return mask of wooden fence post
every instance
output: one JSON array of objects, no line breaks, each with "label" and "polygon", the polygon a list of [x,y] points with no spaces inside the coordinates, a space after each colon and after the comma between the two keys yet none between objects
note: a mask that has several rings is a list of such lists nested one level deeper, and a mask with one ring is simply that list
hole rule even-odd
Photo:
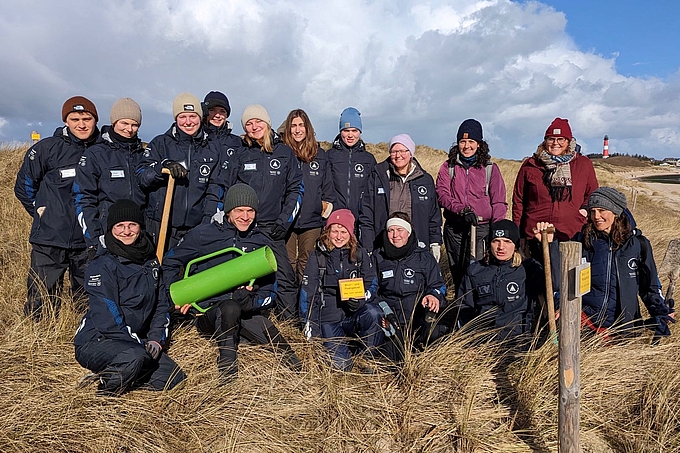
[{"label": "wooden fence post", "polygon": [[559,247],[561,259],[560,321],[559,360],[559,408],[558,417],[559,453],[577,453],[581,452],[579,435],[580,423],[580,346],[581,298],[579,294],[574,295],[575,280],[578,276],[574,269],[581,264],[581,242],[560,242]]}]

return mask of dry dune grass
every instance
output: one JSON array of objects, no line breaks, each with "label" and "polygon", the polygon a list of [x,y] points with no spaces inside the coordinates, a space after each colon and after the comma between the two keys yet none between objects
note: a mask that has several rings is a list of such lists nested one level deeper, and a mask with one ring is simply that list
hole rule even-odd
[{"label": "dry dune grass", "polygon": [[[396,373],[382,367],[373,375],[333,372],[322,362],[320,344],[306,342],[291,325],[280,325],[305,365],[299,374],[286,368],[273,352],[263,347],[241,347],[239,380],[226,387],[216,385],[216,349],[187,327],[177,331],[171,354],[189,376],[184,386],[168,392],[137,391],[116,399],[95,397],[93,386],[80,389],[75,385],[86,372],[75,362],[71,342],[79,317],[67,296],[59,316],[51,316],[37,324],[24,319],[25,279],[29,264],[28,217],[13,195],[13,185],[25,146],[0,150],[0,223],[0,387],[0,451],[135,452],[525,452],[556,451],[557,415],[557,369],[555,349],[549,345],[513,360],[497,346],[475,340],[462,331],[420,354],[408,354],[403,371]],[[587,451],[680,452],[680,402],[680,349],[675,337],[657,348],[648,347],[649,337],[606,349],[594,341],[584,341],[582,359],[582,438]],[[663,249],[678,217],[640,199],[636,216],[655,246]],[[434,174],[447,153],[418,148],[419,161]],[[499,161],[510,192],[520,162]],[[627,182],[599,171],[598,178],[624,187]],[[386,143],[370,147],[380,161],[386,157]]]}]

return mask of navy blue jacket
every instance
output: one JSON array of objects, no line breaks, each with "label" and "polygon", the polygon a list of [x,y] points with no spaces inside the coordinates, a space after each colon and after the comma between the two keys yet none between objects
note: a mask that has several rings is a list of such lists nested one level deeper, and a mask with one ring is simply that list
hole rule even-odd
[{"label": "navy blue jacket", "polygon": [[294,223],[294,228],[307,229],[323,227],[325,222],[321,215],[323,211],[322,206],[322,200],[328,202],[334,203],[334,196],[333,183],[331,178],[327,154],[320,146],[316,156],[311,162],[307,163],[298,159],[298,166],[301,171],[305,190],[300,211]]},{"label": "navy blue jacket", "polygon": [[194,136],[189,136],[173,124],[167,132],[154,138],[144,151],[144,158],[138,168],[139,183],[143,190],[148,193],[148,205],[146,211],[146,216],[157,221],[161,221],[168,176],[161,173],[163,160],[172,160],[183,164],[188,170],[187,178],[176,179],[172,205],[171,226],[175,228],[190,228],[202,223],[204,216],[208,218],[214,213],[205,212],[205,199],[209,190],[216,193],[220,190],[214,181],[214,175],[220,164],[220,153],[217,144],[209,140],[208,134],[202,129]]},{"label": "navy blue jacket", "polygon": [[[349,249],[341,249],[335,248],[330,252],[318,241],[315,248],[310,255],[304,273],[300,293],[300,318],[303,324],[309,321],[313,336],[317,337],[321,336],[320,324],[329,323],[340,323],[352,313],[347,309],[346,302],[340,300],[339,284],[337,280],[351,278],[363,278],[366,298],[361,300],[359,308],[368,303],[374,303],[378,284],[376,272],[372,259],[363,247],[358,247],[357,255],[361,254],[361,259],[356,262],[349,262]],[[322,281],[320,274],[319,264],[317,253],[323,254],[325,258],[326,270]],[[324,293],[322,298],[320,292]]]},{"label": "navy blue jacket", "polygon": [[82,229],[87,247],[99,245],[98,237],[105,232],[108,209],[116,201],[122,199],[131,199],[143,208],[146,206],[146,195],[139,186],[138,178],[135,172],[138,166],[142,161],[144,148],[140,138],[128,143],[117,140],[111,132],[111,126],[102,127],[101,142],[87,149],[83,155],[76,170],[76,176],[73,188],[77,219]]},{"label": "navy blue jacket", "polygon": [[431,295],[437,298],[440,304],[440,312],[446,305],[446,288],[439,265],[429,251],[418,247],[414,245],[411,251],[403,259],[395,260],[387,257],[384,250],[379,250],[375,255],[379,283],[378,294],[378,300],[386,302],[394,312],[402,327],[408,325],[412,316],[423,321],[427,311],[421,304],[423,298],[427,295]]},{"label": "navy blue jacket", "polygon": [[221,181],[225,189],[236,183],[246,183],[254,189],[259,199],[259,206],[257,212],[257,224],[269,226],[277,223],[289,229],[298,213],[302,203],[304,188],[301,171],[297,164],[297,159],[291,148],[284,144],[276,134],[273,136],[273,153],[262,151],[259,145],[248,146],[244,141],[228,164],[229,169],[226,181]]},{"label": "navy blue jacket", "polygon": [[100,245],[97,256],[86,268],[85,288],[89,297],[89,307],[81,322],[74,339],[74,344],[78,346],[90,341],[103,338],[143,344],[144,340],[156,341],[163,345],[168,336],[170,305],[158,300],[160,267],[157,259],[151,260],[142,265],[136,264],[124,258],[114,255]]},{"label": "navy blue jacket", "polygon": [[[33,220],[29,239],[29,243],[71,249],[85,249],[85,243],[82,232],[76,220],[76,212],[73,199],[73,185],[78,164],[87,147],[96,144],[99,139],[99,130],[95,129],[94,134],[86,141],[81,140],[72,135],[68,127],[64,126],[57,129],[52,137],[46,138],[33,145],[27,152],[16,179],[15,194]],[[45,208],[41,216],[37,213],[40,208]]]},{"label": "navy blue jacket", "polygon": [[[663,297],[662,290],[649,241],[636,227],[632,215],[627,211],[634,232],[618,249],[614,251],[609,236],[598,234],[591,238],[592,249],[583,248],[583,255],[591,264],[591,291],[582,297],[582,310],[597,327],[611,327],[614,323],[622,324],[631,323],[641,325],[641,316],[638,299],[638,294],[653,317],[669,314],[670,310]],[[575,239],[585,244],[583,233],[578,233]],[[645,244],[645,253],[642,252],[641,243]]]},{"label": "navy blue jacket", "polygon": [[[412,179],[407,179],[411,196],[411,212],[407,213],[410,217],[417,238],[421,242],[420,246],[429,250],[430,244],[442,244],[442,216],[436,193],[434,180],[429,174],[425,172],[414,157],[412,161],[417,166],[419,175]],[[380,247],[376,239],[380,238],[390,214],[390,157],[376,166],[370,175],[365,193],[362,199],[361,211],[359,219],[360,240],[367,249]]]},{"label": "navy blue jacket", "polygon": [[232,127],[231,123],[227,122],[221,127],[217,127],[209,123],[203,126],[207,132],[210,140],[214,142],[217,145],[220,152],[220,160],[222,168],[228,168],[228,163],[231,158],[238,150],[242,145],[242,141],[240,137],[232,133]]},{"label": "navy blue jacket", "polygon": [[530,334],[532,328],[534,307],[538,300],[538,295],[545,292],[545,276],[542,265],[533,259],[525,259],[519,267],[511,267],[512,259],[501,263],[492,258],[491,262],[473,261],[469,266],[457,293],[457,299],[461,300],[460,322],[464,325],[477,316],[484,315],[482,322],[474,322],[475,326],[498,329],[498,339],[512,338],[522,334]]},{"label": "navy blue jacket", "polygon": [[359,217],[363,194],[365,193],[369,177],[376,164],[375,157],[365,149],[365,143],[361,140],[349,149],[339,136],[335,138],[332,148],[328,151],[328,155],[335,193],[335,200],[334,209],[346,208],[351,210],[357,220]]},{"label": "navy blue jacket", "polygon": [[[171,249],[164,258],[162,266],[165,292],[161,295],[161,299],[174,306],[169,292],[170,284],[183,278],[186,265],[192,260],[229,247],[235,247],[245,252],[249,252],[270,244],[268,239],[255,226],[246,232],[239,231],[225,219],[223,223],[215,221],[197,226],[189,231],[176,246]],[[259,279],[254,284],[260,287],[256,292],[254,304],[259,309],[269,308],[273,306],[277,289],[275,272]],[[238,257],[235,253],[229,252],[195,264],[190,271],[190,276],[217,265]],[[202,308],[208,308],[228,296],[234,291],[230,290],[199,303]]]}]

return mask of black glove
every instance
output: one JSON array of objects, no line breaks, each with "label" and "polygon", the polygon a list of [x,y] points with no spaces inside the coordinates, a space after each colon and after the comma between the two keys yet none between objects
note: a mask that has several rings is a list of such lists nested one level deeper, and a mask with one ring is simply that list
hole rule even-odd
[{"label": "black glove", "polygon": [[282,225],[278,223],[276,223],[272,228],[270,234],[271,239],[276,240],[280,240],[285,238],[287,232],[287,228]]},{"label": "black glove", "polygon": [[178,162],[166,159],[161,162],[162,168],[167,168],[170,172],[171,176],[176,179],[185,177],[187,175],[187,171],[182,164],[178,163]]},{"label": "black glove", "polygon": [[91,263],[94,259],[96,255],[97,251],[97,246],[91,246],[87,248],[87,264]]},{"label": "black glove", "polygon": [[658,315],[645,320],[645,326],[653,330],[654,330],[654,337],[663,337],[671,335],[670,329],[668,323],[674,323],[677,321],[668,315]]},{"label": "black glove", "polygon": [[162,348],[160,344],[158,342],[154,341],[147,341],[144,346],[146,350],[151,356],[153,360],[158,360],[160,357],[162,352]]},{"label": "black glove", "polygon": [[477,226],[478,224],[478,218],[476,214],[472,209],[472,208],[468,206],[463,209],[461,213],[462,217],[463,215],[463,220],[468,224]]},{"label": "black glove", "polygon": [[359,308],[361,301],[355,298],[351,298],[346,301],[347,308],[348,308],[351,313],[356,312]]},{"label": "black glove", "polygon": [[249,290],[245,288],[237,288],[232,294],[232,299],[240,306],[243,311],[251,311],[253,308],[253,300],[255,296],[255,292]]}]

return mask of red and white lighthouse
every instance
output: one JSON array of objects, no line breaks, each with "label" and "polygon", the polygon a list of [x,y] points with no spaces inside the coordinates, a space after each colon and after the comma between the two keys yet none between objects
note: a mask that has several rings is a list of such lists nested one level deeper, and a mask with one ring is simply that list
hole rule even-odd
[{"label": "red and white lighthouse", "polygon": [[604,136],[603,155],[603,159],[605,159],[609,157],[609,140],[608,135],[606,135]]}]

